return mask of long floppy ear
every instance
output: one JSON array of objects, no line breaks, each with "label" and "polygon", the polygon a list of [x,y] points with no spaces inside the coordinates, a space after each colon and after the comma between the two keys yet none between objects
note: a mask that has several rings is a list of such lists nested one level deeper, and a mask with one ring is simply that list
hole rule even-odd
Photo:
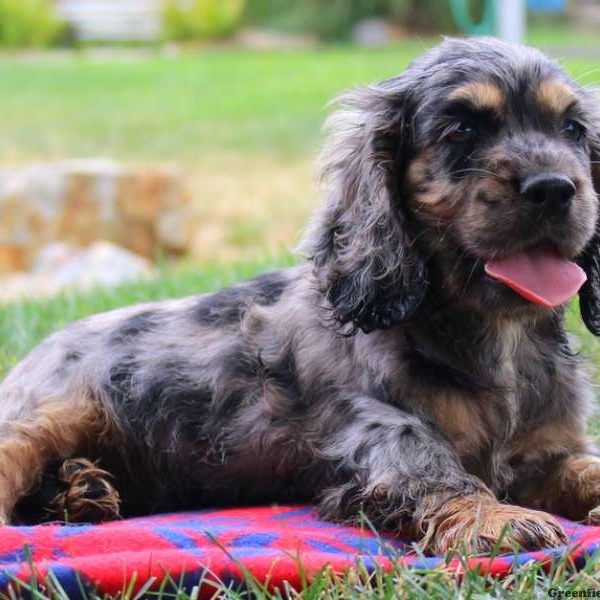
[{"label": "long floppy ear", "polygon": [[[588,330],[596,336],[600,336],[600,218],[596,224],[596,232],[581,255],[578,262],[587,275],[587,280],[579,292],[581,316]],[[590,94],[587,99],[594,102],[593,131],[588,131],[591,156],[591,168],[593,184],[600,203],[600,112],[596,108],[596,104],[600,102],[600,98],[594,97]]]},{"label": "long floppy ear", "polygon": [[339,99],[340,109],[329,118],[326,124],[331,136],[322,153],[321,174],[326,194],[325,206],[316,215],[304,241],[303,247],[312,261],[315,276],[322,292],[331,306],[334,319],[341,324],[351,323],[365,332],[388,327],[411,316],[422,301],[426,288],[426,272],[424,262],[414,248],[407,230],[399,190],[402,167],[410,142],[410,124],[406,118],[409,98],[400,77],[377,86],[351,92]]},{"label": "long floppy ear", "polygon": [[596,233],[584,251],[578,262],[585,272],[587,276],[587,280],[580,290],[579,295],[581,317],[589,331],[595,335],[600,337],[600,236],[597,231]]}]

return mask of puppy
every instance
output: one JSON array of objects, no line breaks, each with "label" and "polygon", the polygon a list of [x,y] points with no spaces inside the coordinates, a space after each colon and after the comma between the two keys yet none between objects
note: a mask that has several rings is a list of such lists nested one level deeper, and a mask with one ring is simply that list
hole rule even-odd
[{"label": "puppy", "polygon": [[49,337],[11,371],[0,388],[0,515],[4,524],[19,520],[18,502],[38,484],[46,468],[67,459],[97,461],[114,476],[122,514],[255,503],[313,501],[326,519],[357,523],[365,515],[375,526],[419,541],[424,548],[437,554],[464,544],[475,552],[518,544],[527,549],[561,545],[566,535],[551,513],[593,521],[600,505],[600,458],[585,429],[594,397],[564,334],[562,304],[579,289],[582,318],[593,334],[600,334],[600,248],[597,230],[600,177],[599,117],[593,97],[540,52],[490,39],[447,40],[412,63],[402,75],[341,97],[341,108],[329,120],[330,137],[321,166],[326,198],[305,239],[308,262],[207,295],[136,306],[84,319]]}]

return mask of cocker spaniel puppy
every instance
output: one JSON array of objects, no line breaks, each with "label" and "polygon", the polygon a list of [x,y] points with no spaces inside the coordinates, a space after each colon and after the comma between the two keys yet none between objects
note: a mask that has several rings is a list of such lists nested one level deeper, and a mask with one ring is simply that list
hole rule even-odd
[{"label": "cocker spaniel puppy", "polygon": [[313,501],[327,520],[357,522],[364,514],[377,528],[399,532],[438,554],[465,542],[473,551],[489,550],[508,528],[500,548],[517,543],[528,549],[563,544],[566,535],[551,513],[593,521],[600,512],[600,457],[585,431],[594,396],[564,333],[562,305],[579,290],[582,318],[593,334],[600,334],[600,256],[597,226],[600,183],[600,123],[594,98],[540,52],[490,39],[447,40],[411,64],[400,76],[341,97],[341,108],[328,120],[331,136],[321,168],[327,197],[304,241],[309,260],[300,266],[268,274],[213,294],[131,307],[84,319],[47,338],[9,374],[0,388],[0,516],[5,523],[18,521],[33,508],[50,511],[43,489],[61,487],[60,506],[90,507],[96,516],[254,503]]}]

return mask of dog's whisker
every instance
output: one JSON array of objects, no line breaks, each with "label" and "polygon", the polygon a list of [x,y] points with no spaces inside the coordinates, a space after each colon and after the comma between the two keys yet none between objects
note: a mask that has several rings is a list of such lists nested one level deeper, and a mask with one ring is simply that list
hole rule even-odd
[{"label": "dog's whisker", "polygon": [[493,177],[498,177],[498,174],[490,170],[481,168],[465,168],[457,171],[456,172],[457,175],[468,173],[478,173],[486,175]]},{"label": "dog's whisker", "polygon": [[476,258],[473,263],[473,265],[466,280],[460,295],[463,295],[468,287],[476,270],[481,263],[481,259],[480,258]]}]

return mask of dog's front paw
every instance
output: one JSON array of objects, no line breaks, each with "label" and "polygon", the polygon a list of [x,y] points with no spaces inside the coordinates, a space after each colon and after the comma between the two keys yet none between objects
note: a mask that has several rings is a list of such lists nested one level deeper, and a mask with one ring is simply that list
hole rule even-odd
[{"label": "dog's front paw", "polygon": [[422,519],[423,536],[421,543],[423,549],[436,555],[443,555],[450,551],[458,551],[477,554],[490,552],[494,550],[501,552],[511,552],[517,548],[525,550],[537,550],[542,548],[559,546],[567,543],[567,536],[555,518],[548,513],[500,503],[492,495],[483,494],[455,497],[437,507],[432,508]]},{"label": "dog's front paw", "polygon": [[589,524],[596,525],[600,524],[600,459],[595,456],[580,456],[568,459],[565,463],[561,475],[561,495],[556,507],[556,512],[572,520],[583,520]]}]

